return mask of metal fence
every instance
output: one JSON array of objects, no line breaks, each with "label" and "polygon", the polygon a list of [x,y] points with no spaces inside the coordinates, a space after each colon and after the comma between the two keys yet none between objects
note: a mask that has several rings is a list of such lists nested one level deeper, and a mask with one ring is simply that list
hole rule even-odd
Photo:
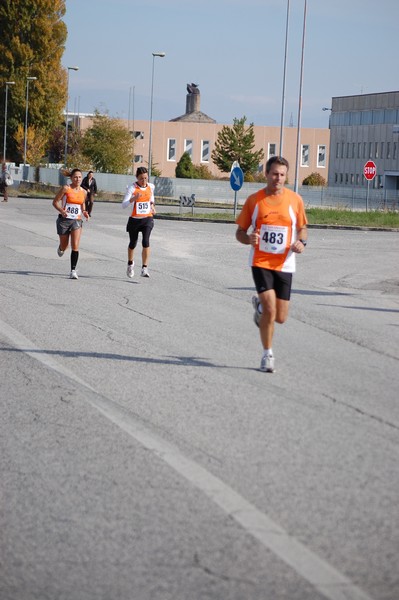
[{"label": "metal fence", "polygon": [[[353,210],[399,210],[399,190],[377,189],[347,186],[343,187],[323,187],[301,186],[298,192],[303,198],[306,207],[343,208]],[[223,204],[229,204],[234,205],[235,195],[228,181],[168,178],[151,178],[155,186],[155,195],[158,202],[166,201],[179,203],[180,196],[190,196],[195,195],[196,203]],[[10,171],[17,185],[20,181],[28,181],[32,182],[38,179],[40,183],[49,185],[62,186],[68,181],[62,174],[59,168],[42,168],[10,166]],[[132,183],[135,178],[130,175],[120,175],[104,173],[95,173],[98,189],[103,192],[124,194],[128,185]],[[248,196],[264,187],[265,183],[244,183],[243,187],[237,193],[237,204],[242,205]]]}]

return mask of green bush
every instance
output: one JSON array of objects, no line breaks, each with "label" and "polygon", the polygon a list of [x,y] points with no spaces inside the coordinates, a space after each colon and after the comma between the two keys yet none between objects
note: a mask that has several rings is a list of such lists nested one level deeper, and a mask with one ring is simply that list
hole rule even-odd
[{"label": "green bush", "polygon": [[315,172],[313,172],[307,177],[303,180],[302,185],[315,186],[322,187],[326,186],[326,180],[319,173]]}]

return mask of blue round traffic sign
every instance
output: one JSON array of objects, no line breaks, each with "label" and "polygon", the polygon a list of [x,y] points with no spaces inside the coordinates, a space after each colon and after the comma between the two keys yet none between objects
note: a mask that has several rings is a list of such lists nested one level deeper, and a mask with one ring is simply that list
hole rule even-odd
[{"label": "blue round traffic sign", "polygon": [[243,184],[244,179],[244,175],[242,170],[240,167],[236,167],[232,169],[230,177],[230,184],[233,191],[237,191],[240,190]]}]

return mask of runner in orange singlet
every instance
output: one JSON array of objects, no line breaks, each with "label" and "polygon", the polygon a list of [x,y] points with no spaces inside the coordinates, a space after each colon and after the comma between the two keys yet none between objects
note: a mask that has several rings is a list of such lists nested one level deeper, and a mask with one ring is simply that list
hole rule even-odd
[{"label": "runner in orange singlet", "polygon": [[69,238],[71,238],[71,266],[70,279],[78,279],[78,275],[76,269],[79,256],[79,246],[82,229],[82,214],[88,220],[89,216],[86,210],[85,204],[87,193],[81,186],[82,178],[82,172],[78,169],[73,169],[70,175],[72,183],[69,185],[65,185],[59,190],[52,203],[55,209],[60,213],[57,219],[57,232],[59,236],[59,245],[57,250],[58,256],[62,257],[69,244]]},{"label": "runner in orange singlet", "polygon": [[153,217],[155,213],[154,185],[148,182],[148,170],[144,167],[139,167],[136,172],[137,181],[133,185],[128,187],[122,204],[122,208],[131,207],[131,215],[126,226],[126,230],[129,234],[127,276],[131,279],[134,275],[134,251],[137,244],[139,233],[142,232],[142,262],[141,277],[149,277],[148,265],[150,256],[150,235],[154,225],[154,221]]},{"label": "runner in orange singlet", "polygon": [[[260,335],[263,348],[260,370],[266,372],[274,372],[275,363],[272,347],[275,322],[284,323],[288,316],[292,280],[292,276],[295,271],[295,253],[302,253],[307,243],[307,220],[302,197],[284,187],[289,166],[287,159],[275,156],[269,159],[266,165],[266,174],[267,184],[265,188],[248,197],[241,212],[236,221],[237,225],[236,238],[240,243],[251,245],[250,264],[258,296],[254,296],[252,300],[255,311],[254,319],[260,330]],[[251,233],[246,233],[251,227]]]}]

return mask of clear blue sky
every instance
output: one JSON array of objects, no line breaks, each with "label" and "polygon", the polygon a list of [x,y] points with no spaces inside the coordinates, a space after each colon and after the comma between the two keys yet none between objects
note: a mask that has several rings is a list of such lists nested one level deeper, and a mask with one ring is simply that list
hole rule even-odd
[{"label": "clear blue sky", "polygon": [[[234,118],[247,117],[247,121],[259,125],[280,126],[287,0],[144,0],[141,4],[134,0],[66,0],[68,36],[63,61],[64,66],[79,66],[79,72],[70,72],[69,97],[69,111],[92,112],[95,108],[108,111],[111,116],[148,120],[150,115],[152,52],[165,51],[166,58],[155,58],[155,73],[153,119],[166,121],[185,113],[186,84],[193,82],[199,85],[202,111],[222,124],[231,124]],[[399,90],[399,0],[308,0],[302,102],[302,127],[328,127],[328,113],[320,109],[331,106],[331,97],[336,96]],[[286,85],[285,124],[297,124],[304,0],[291,0]]]}]

